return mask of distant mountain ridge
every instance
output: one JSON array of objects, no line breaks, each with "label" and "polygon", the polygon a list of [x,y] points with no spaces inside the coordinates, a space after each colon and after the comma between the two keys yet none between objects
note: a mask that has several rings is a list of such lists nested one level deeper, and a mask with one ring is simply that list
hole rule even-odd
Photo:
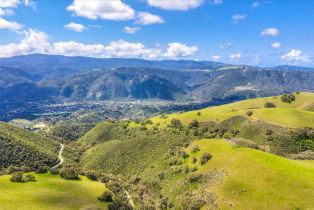
[{"label": "distant mountain ridge", "polygon": [[108,58],[104,59],[81,57],[71,57],[34,54],[0,59],[0,99],[6,103],[45,102],[53,103],[65,100],[70,101],[79,101],[90,100],[94,101],[105,100],[139,100],[152,99],[176,101],[194,101],[205,102],[215,100],[238,100],[256,97],[275,95],[287,92],[302,91],[314,91],[314,72],[309,68],[290,66],[282,66],[270,68],[263,68],[243,65],[238,66],[208,61],[173,60],[155,61],[136,59]]}]

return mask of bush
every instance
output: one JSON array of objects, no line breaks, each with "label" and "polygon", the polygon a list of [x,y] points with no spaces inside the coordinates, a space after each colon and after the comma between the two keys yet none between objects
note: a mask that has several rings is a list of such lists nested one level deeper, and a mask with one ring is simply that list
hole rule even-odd
[{"label": "bush", "polygon": [[89,179],[93,181],[96,181],[98,179],[98,175],[96,171],[92,170],[89,170],[85,171],[85,176]]},{"label": "bush", "polygon": [[185,159],[189,157],[189,155],[184,151],[180,151],[180,156]]},{"label": "bush", "polygon": [[71,167],[63,167],[60,171],[60,175],[63,179],[70,180],[75,180],[79,179],[79,172],[77,168]]},{"label": "bush", "polygon": [[201,165],[203,165],[207,163],[212,157],[212,155],[208,153],[204,153],[201,158],[201,162],[200,160]]},{"label": "bush", "polygon": [[199,127],[199,122],[197,120],[193,120],[189,125],[189,127],[188,125],[189,129],[191,129]]},{"label": "bush", "polygon": [[180,120],[176,119],[172,119],[171,121],[171,125],[172,127],[180,129],[183,128],[183,125]]},{"label": "bush", "polygon": [[258,149],[258,147],[259,149],[258,144],[251,140],[245,139],[233,139],[233,140],[238,146],[242,146],[254,149]]},{"label": "bush", "polygon": [[201,112],[197,112],[197,116],[201,116]]},{"label": "bush", "polygon": [[246,114],[248,116],[252,116],[253,115],[253,111],[247,111]]},{"label": "bush", "polygon": [[24,183],[25,181],[23,174],[24,173],[18,172],[14,173],[11,175],[10,181],[13,182],[17,182]]},{"label": "bush", "polygon": [[113,196],[112,192],[108,191],[105,191],[99,198],[98,196],[98,200],[100,200],[102,202],[113,202]]},{"label": "bush", "polygon": [[200,151],[200,149],[198,145],[193,145],[192,149],[191,150],[192,153],[198,153],[196,152]]},{"label": "bush", "polygon": [[275,108],[276,106],[274,103],[270,102],[266,102],[264,105],[265,108]]},{"label": "bush", "polygon": [[295,95],[291,94],[285,94],[281,96],[281,101],[285,103],[290,103],[294,101],[295,101]]},{"label": "bush", "polygon": [[194,156],[192,159],[192,163],[194,164],[198,161],[197,160]]},{"label": "bush", "polygon": [[50,174],[55,175],[60,173],[60,170],[56,168],[52,168],[49,170]]},{"label": "bush", "polygon": [[292,159],[305,160],[314,160],[314,151],[310,150],[306,150],[308,151],[301,152],[297,154],[293,154],[289,157]]},{"label": "bush", "polygon": [[24,180],[27,182],[36,182],[36,178],[31,174],[27,174],[27,176],[26,174]]},{"label": "bush", "polygon": [[39,166],[36,171],[36,173],[41,174],[47,173],[48,171],[48,167],[44,166]]},{"label": "bush", "polygon": [[273,133],[274,132],[270,129],[266,129],[265,134],[268,135],[272,135]]}]

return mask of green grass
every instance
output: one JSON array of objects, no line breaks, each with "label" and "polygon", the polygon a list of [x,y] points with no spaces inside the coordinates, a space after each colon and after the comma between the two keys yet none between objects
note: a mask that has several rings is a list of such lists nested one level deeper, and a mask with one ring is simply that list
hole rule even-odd
[{"label": "green grass", "polygon": [[[238,115],[245,116],[248,110],[253,111],[253,115],[251,118],[255,120],[261,120],[280,125],[297,128],[304,127],[309,127],[314,128],[314,112],[306,111],[308,106],[314,103],[314,93],[301,93],[296,95],[296,101],[290,104],[281,102],[280,97],[281,96],[245,100],[239,102],[218,106],[206,108],[205,109],[187,112],[180,114],[169,114],[165,120],[158,116],[152,118],[153,125],[148,126],[151,127],[160,124],[160,127],[164,127],[169,124],[173,118],[179,119],[183,124],[188,125],[193,120],[197,120],[201,122],[211,121],[220,122]],[[264,104],[269,101],[276,104],[276,108],[264,108]],[[135,126],[139,124],[133,123],[129,126]]]},{"label": "green grass", "polygon": [[84,177],[79,177],[82,179],[78,181],[73,181],[63,180],[59,175],[41,174],[33,174],[36,178],[38,182],[18,183],[13,183],[9,181],[10,177],[8,175],[0,177],[0,210],[31,209],[61,210],[88,209],[107,209],[108,203],[102,203],[96,198],[105,190],[105,186],[99,182],[91,181]]},{"label": "green grass", "polygon": [[[195,154],[190,153],[191,157],[197,157],[198,161],[204,152],[212,153],[213,157],[209,162],[202,166],[197,163],[199,169],[198,173],[204,173],[215,169],[228,171],[228,175],[224,178],[223,182],[207,189],[217,195],[217,203],[221,209],[290,209],[314,209],[314,165],[312,161],[296,161],[287,159],[267,153],[247,148],[234,146],[223,140],[204,140],[195,141],[187,150],[188,152],[194,144],[199,145],[200,151]],[[192,166],[191,158],[188,159],[187,165]]]}]

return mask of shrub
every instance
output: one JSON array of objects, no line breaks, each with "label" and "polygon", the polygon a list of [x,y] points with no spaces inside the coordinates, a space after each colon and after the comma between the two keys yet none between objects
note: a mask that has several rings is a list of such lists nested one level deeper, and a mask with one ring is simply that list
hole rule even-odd
[{"label": "shrub", "polygon": [[36,171],[36,173],[41,174],[47,173],[48,172],[48,168],[45,166],[39,166]]},{"label": "shrub", "polygon": [[14,173],[11,175],[10,181],[13,182],[17,182],[24,183],[25,181],[23,174],[24,173],[18,172]]},{"label": "shrub", "polygon": [[194,156],[192,159],[192,163],[194,164],[198,161],[197,160]]},{"label": "shrub", "polygon": [[201,162],[200,160],[201,165],[203,165],[207,163],[212,157],[212,155],[208,153],[204,153],[201,158]]},{"label": "shrub", "polygon": [[108,191],[105,191],[99,198],[98,196],[98,200],[100,200],[102,202],[113,202],[113,196],[112,192]]},{"label": "shrub", "polygon": [[276,106],[274,103],[270,102],[266,102],[264,105],[265,108],[275,108]]},{"label": "shrub", "polygon": [[233,140],[238,146],[242,146],[254,149],[258,149],[258,147],[259,149],[258,144],[251,140],[245,139],[233,139]]},{"label": "shrub", "polygon": [[79,179],[79,174],[78,169],[77,169],[73,167],[63,167],[60,171],[60,175],[63,179],[70,180],[75,180]]},{"label": "shrub", "polygon": [[295,101],[295,95],[291,94],[285,94],[281,96],[281,101],[285,103],[290,103],[294,101]]},{"label": "shrub", "polygon": [[52,168],[49,170],[50,174],[55,175],[60,173],[60,170],[56,168]]},{"label": "shrub", "polygon": [[293,159],[306,160],[314,160],[314,151],[310,150],[306,150],[308,151],[301,152],[297,154],[293,154],[289,157]]},{"label": "shrub", "polygon": [[26,174],[24,180],[27,182],[36,182],[36,178],[31,174],[27,174],[27,176]]},{"label": "shrub", "polygon": [[248,116],[252,116],[253,115],[253,111],[247,111],[246,114]]},{"label": "shrub", "polygon": [[172,127],[180,129],[183,128],[183,125],[180,120],[176,119],[172,119],[171,121],[171,125]]},{"label": "shrub", "polygon": [[189,157],[189,155],[184,151],[180,151],[180,156],[185,159]]},{"label": "shrub", "polygon": [[187,179],[188,183],[194,183],[198,181],[202,178],[202,174],[197,173],[193,173],[189,175]]},{"label": "shrub", "polygon": [[96,181],[98,179],[98,175],[96,171],[92,170],[89,170],[85,171],[85,176],[89,179],[93,181]]},{"label": "shrub", "polygon": [[201,116],[201,112],[197,112],[197,116]]},{"label": "shrub", "polygon": [[199,122],[197,120],[193,120],[189,125],[189,127],[188,125],[189,129],[191,129],[199,127]]},{"label": "shrub", "polygon": [[266,129],[265,134],[268,135],[272,135],[273,133],[274,132],[270,129]]},{"label": "shrub", "polygon": [[200,149],[198,145],[193,145],[192,149],[191,150],[192,153],[198,153],[196,152],[200,151]]}]

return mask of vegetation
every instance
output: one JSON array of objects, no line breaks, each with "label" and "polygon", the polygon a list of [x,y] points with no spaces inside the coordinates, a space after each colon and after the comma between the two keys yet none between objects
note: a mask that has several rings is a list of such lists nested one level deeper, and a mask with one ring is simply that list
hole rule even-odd
[{"label": "vegetation", "polygon": [[29,131],[5,124],[0,122],[0,160],[0,167],[7,168],[11,166],[16,166],[21,167],[23,166],[35,169],[41,166],[51,166],[57,162],[57,152],[59,148],[59,144],[54,141]]},{"label": "vegetation", "polygon": [[265,108],[275,108],[276,106],[274,103],[270,102],[266,102],[264,105]]},{"label": "vegetation", "polygon": [[10,182],[10,175],[0,176],[0,201],[2,209],[42,209],[53,210],[58,209],[62,210],[89,209],[108,209],[109,202],[101,202],[96,199],[105,189],[104,185],[98,182],[89,181],[86,177],[81,176],[79,181],[64,180],[57,175],[51,175],[48,173],[44,174],[30,174],[36,178],[37,182],[30,182],[22,184]]},{"label": "vegetation", "polygon": [[296,99],[294,94],[285,94],[281,96],[281,101],[285,103],[290,103],[294,101],[296,100],[294,99]]}]

